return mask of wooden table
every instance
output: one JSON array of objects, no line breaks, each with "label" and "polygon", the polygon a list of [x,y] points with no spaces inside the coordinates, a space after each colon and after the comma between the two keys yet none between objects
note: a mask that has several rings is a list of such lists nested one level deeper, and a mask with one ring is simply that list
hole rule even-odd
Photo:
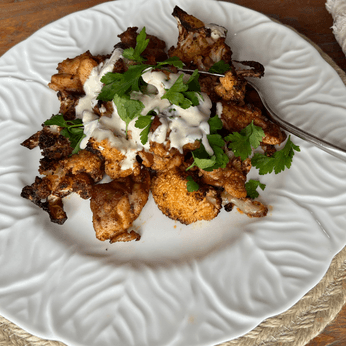
[{"label": "wooden table", "polygon": [[[256,10],[272,17],[294,28],[317,44],[326,53],[346,72],[346,59],[339,45],[336,41],[331,29],[332,23],[332,18],[325,8],[325,0],[234,0],[229,2],[231,2]],[[0,5],[0,56],[16,44],[25,39],[37,30],[51,22],[75,11],[82,10],[107,1],[106,0],[1,0]],[[318,336],[310,342],[307,346],[339,346],[346,345],[346,308],[345,306],[336,319]]]}]

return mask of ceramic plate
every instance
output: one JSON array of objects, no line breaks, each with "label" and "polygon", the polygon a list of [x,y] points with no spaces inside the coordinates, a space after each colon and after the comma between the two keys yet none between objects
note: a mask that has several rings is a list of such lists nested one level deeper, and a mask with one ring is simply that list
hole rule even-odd
[{"label": "ceramic plate", "polygon": [[[173,7],[177,5],[206,22],[218,23],[228,29],[228,41],[237,60],[258,60],[265,65],[266,75],[259,84],[271,104],[285,119],[341,146],[346,147],[346,88],[336,73],[320,56],[316,50],[294,32],[256,12],[228,3],[210,1],[166,0],[111,1],[88,10],[70,15],[47,26],[0,57],[0,120],[0,314],[37,336],[61,340],[71,346],[155,346],[211,345],[237,337],[252,329],[264,319],[288,309],[321,279],[333,257],[346,244],[346,164],[294,136],[293,140],[302,150],[296,154],[291,168],[280,174],[259,177],[267,186],[259,199],[270,207],[270,215],[261,219],[251,219],[234,210],[230,213],[223,212],[212,222],[184,226],[163,216],[151,198],[133,227],[143,236],[139,242],[108,244],[95,239],[88,202],[71,195],[65,202],[69,218],[63,226],[51,224],[46,214],[20,196],[22,187],[34,181],[40,156],[39,150],[30,151],[20,146],[21,142],[39,129],[42,122],[59,111],[57,96],[47,85],[59,62],[88,50],[95,54],[109,53],[118,41],[118,35],[129,26],[146,26],[148,32],[163,38],[169,47],[177,41],[176,21],[171,15]],[[250,177],[258,177],[257,171],[251,171]]]}]

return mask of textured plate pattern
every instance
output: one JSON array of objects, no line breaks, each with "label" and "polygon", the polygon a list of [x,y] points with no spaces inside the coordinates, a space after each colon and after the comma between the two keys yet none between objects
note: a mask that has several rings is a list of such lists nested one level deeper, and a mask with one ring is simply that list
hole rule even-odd
[{"label": "textured plate pattern", "polygon": [[[292,31],[271,21],[263,15],[230,3],[180,0],[140,0],[109,2],[89,10],[73,14],[46,27],[12,49],[0,59],[0,146],[0,313],[37,336],[62,340],[72,346],[102,346],[208,345],[234,338],[250,330],[268,316],[284,311],[320,280],[333,257],[346,243],[346,164],[293,137],[293,141],[301,147],[290,170],[278,175],[261,177],[267,187],[260,197],[271,209],[269,216],[261,220],[250,219],[234,211],[228,214],[224,212],[215,220],[186,227],[163,217],[151,199],[134,226],[142,235],[141,242],[112,245],[95,240],[88,203],[73,196],[66,200],[69,219],[63,227],[51,224],[40,210],[19,196],[23,186],[32,182],[36,174],[39,152],[24,149],[18,144],[39,129],[40,124],[59,109],[55,93],[46,86],[58,63],[67,57],[73,57],[89,49],[93,53],[108,53],[118,41],[117,35],[130,26],[146,26],[149,33],[157,34],[168,42],[168,47],[175,43],[177,35],[176,23],[170,13],[176,4],[205,21],[218,23],[229,29],[228,37],[236,59],[258,60],[266,66],[266,76],[259,83],[273,107],[289,121],[346,148],[346,89],[334,71],[311,46]],[[255,170],[250,175],[257,177]]]}]

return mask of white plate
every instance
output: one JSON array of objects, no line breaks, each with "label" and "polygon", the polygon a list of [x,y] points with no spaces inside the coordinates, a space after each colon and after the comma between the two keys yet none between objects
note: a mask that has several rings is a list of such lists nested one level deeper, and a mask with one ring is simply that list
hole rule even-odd
[{"label": "white plate", "polygon": [[39,150],[26,150],[18,144],[40,128],[40,124],[58,110],[59,104],[54,92],[46,87],[58,63],[67,57],[73,57],[89,49],[94,54],[110,52],[118,40],[117,35],[130,26],[146,27],[148,33],[156,34],[168,42],[168,47],[175,43],[177,38],[176,24],[171,12],[175,4],[207,22],[215,22],[229,29],[228,40],[232,47],[235,59],[258,60],[266,66],[266,75],[259,83],[277,111],[292,122],[340,145],[346,148],[346,88],[335,72],[306,41],[290,30],[253,11],[229,3],[180,0],[140,0],[108,2],[88,10],[70,15],[44,28],[6,53],[0,60],[0,161],[0,313],[30,332],[40,337],[58,339],[72,346],[99,346],[210,345],[234,338],[250,330],[267,317],[282,312],[291,306],[319,281],[327,269],[332,258],[346,244],[346,164],[294,137],[293,141],[301,148],[290,169],[276,176],[270,175],[259,178],[268,185],[260,199],[271,207],[269,215],[262,219],[251,219],[235,211],[222,214],[215,220],[186,227],[163,217],[151,199],[134,225],[142,235],[140,242],[108,244],[95,239],[88,202],[74,197],[67,198],[68,220],[62,227],[50,223],[46,214],[19,196],[23,186],[32,183],[37,172]]}]

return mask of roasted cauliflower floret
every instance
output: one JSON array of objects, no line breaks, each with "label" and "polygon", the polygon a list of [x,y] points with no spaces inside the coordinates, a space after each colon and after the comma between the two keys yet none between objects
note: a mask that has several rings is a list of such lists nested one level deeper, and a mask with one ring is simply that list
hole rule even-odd
[{"label": "roasted cauliflower floret", "polygon": [[245,214],[250,217],[264,217],[266,216],[268,212],[268,208],[264,204],[260,202],[246,197],[247,198],[237,198],[233,196],[232,196],[225,191],[222,194],[223,203],[225,204],[225,210],[229,211],[232,210],[233,206],[236,206],[239,210]]},{"label": "roasted cauliflower floret", "polygon": [[42,130],[37,132],[21,143],[21,145],[31,150],[35,148],[35,147],[39,147],[41,151],[43,156],[47,159],[52,160],[58,160],[67,157],[71,154],[73,149],[71,148],[69,140],[65,136],[60,135],[60,131],[58,127],[52,128],[48,126],[43,126]]},{"label": "roasted cauliflower floret", "polygon": [[163,172],[159,172],[153,176],[152,181],[151,189],[154,200],[161,211],[167,216],[184,224],[190,224],[200,220],[211,220],[217,216],[221,208],[221,199],[217,191],[213,187],[201,184],[197,192],[187,192],[187,176],[190,174],[186,172],[187,171],[176,168]]},{"label": "roasted cauliflower floret", "polygon": [[[148,45],[141,55],[148,60],[153,64],[158,61],[162,61],[167,59],[166,48],[166,43],[160,39],[155,36],[147,34],[146,38],[149,39]],[[138,27],[129,27],[126,31],[117,36],[120,38],[122,48],[128,48],[130,47],[135,48],[136,44],[136,39],[138,35]]]},{"label": "roasted cauliflower floret", "polygon": [[215,91],[223,100],[228,101],[243,102],[245,97],[246,87],[246,82],[244,79],[240,79],[233,71],[228,71],[224,77],[220,77],[220,83],[215,87]]},{"label": "roasted cauliflower floret", "polygon": [[188,14],[176,5],[172,14],[176,18],[179,32],[177,47],[171,47],[168,52],[169,56],[177,56],[189,67],[197,68],[200,70],[208,71],[211,66],[215,63],[221,60],[225,61],[227,63],[231,61],[232,52],[229,46],[225,44],[225,37],[226,31],[224,28],[214,25],[211,27],[206,26],[202,21],[193,16]]},{"label": "roasted cauliflower floret", "polygon": [[[251,163],[250,159],[245,160],[243,165],[238,165],[238,159],[233,160],[235,161],[230,161],[225,168],[221,168],[215,169],[211,171],[200,170],[199,172],[202,177],[202,181],[207,184],[215,186],[224,188],[231,196],[238,198],[243,198],[247,196],[247,192],[245,187],[246,177],[247,172],[251,167]],[[245,172],[244,166],[247,167]]]},{"label": "roasted cauliflower floret", "polygon": [[80,94],[84,93],[83,89],[83,85],[90,74],[93,68],[99,64],[93,57],[89,51],[88,51],[72,59],[69,58],[58,64],[58,73],[53,75],[51,78],[51,82],[48,85],[50,88],[56,91],[69,92]]},{"label": "roasted cauliflower floret", "polygon": [[126,157],[120,150],[113,146],[111,144],[109,140],[105,139],[98,141],[94,138],[89,139],[89,146],[93,151],[98,153],[104,160],[105,172],[112,180],[126,177],[132,174],[137,175],[140,173],[140,164],[136,161],[134,162],[132,167],[126,169],[122,169],[122,164]]},{"label": "roasted cauliflower floret", "polygon": [[35,182],[31,185],[25,186],[22,191],[21,196],[30,200],[44,210],[48,212],[52,221],[56,223],[61,224],[65,222],[67,218],[66,214],[63,209],[63,203],[61,199],[65,197],[73,192],[78,193],[81,198],[86,199],[90,198],[92,186],[97,182],[101,180],[103,176],[103,172],[102,161],[94,154],[85,150],[66,158],[55,161],[43,158],[41,161],[39,172],[45,176],[35,178]]},{"label": "roasted cauliflower floret", "polygon": [[222,102],[222,110],[221,119],[223,123],[224,128],[230,132],[238,132],[243,129],[253,121],[254,125],[258,126],[262,128],[266,136],[262,139],[263,144],[272,145],[277,145],[282,143],[286,138],[286,134],[275,124],[263,115],[260,109],[250,104],[248,104],[241,106],[230,103]]},{"label": "roasted cauliflower floret", "polygon": [[150,187],[150,174],[144,169],[139,176],[130,176],[109,182],[111,183],[98,184],[93,187],[90,205],[93,215],[93,225],[98,239],[103,241],[108,239],[112,242],[138,240],[140,239],[140,235],[133,231],[128,231],[132,224],[137,218],[142,210],[148,199]]}]

